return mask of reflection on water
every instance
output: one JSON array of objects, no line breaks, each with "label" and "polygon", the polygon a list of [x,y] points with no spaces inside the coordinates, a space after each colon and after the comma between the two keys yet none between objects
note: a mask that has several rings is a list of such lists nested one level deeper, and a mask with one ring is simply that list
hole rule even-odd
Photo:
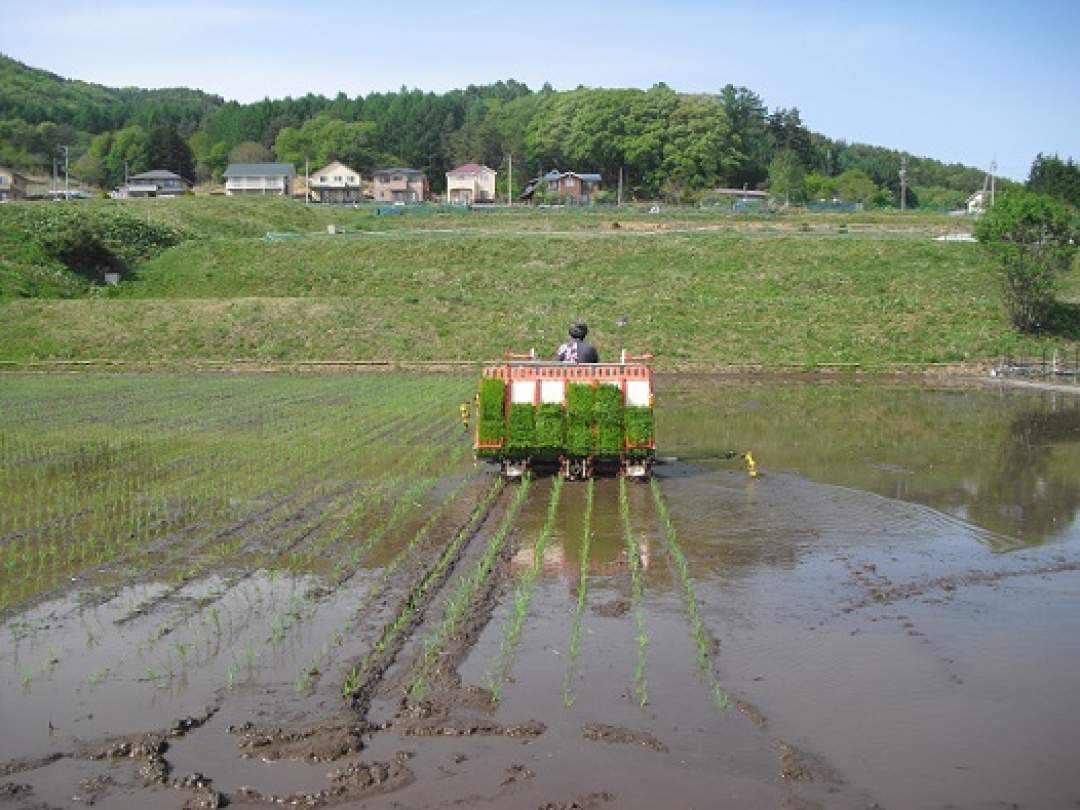
[{"label": "reflection on water", "polygon": [[1003,389],[937,390],[913,385],[772,381],[748,383],[720,379],[692,380],[682,377],[658,380],[658,436],[661,454],[707,462],[729,450],[752,449],[763,469],[790,470],[820,482],[846,486],[939,509],[987,530],[987,543],[1001,550],[1061,539],[1073,529],[1080,506],[1080,397]]}]

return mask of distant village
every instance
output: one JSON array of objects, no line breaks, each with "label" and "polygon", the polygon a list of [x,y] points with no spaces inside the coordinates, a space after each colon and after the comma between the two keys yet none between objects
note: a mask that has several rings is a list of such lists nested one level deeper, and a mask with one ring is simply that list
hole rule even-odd
[{"label": "distant village", "polygon": [[[395,204],[439,202],[455,205],[496,203],[496,171],[482,164],[468,162],[446,172],[446,191],[435,196],[431,192],[428,177],[420,169],[401,167],[379,169],[368,179],[341,162],[334,161],[308,174],[298,174],[292,163],[232,163],[223,173],[224,185],[209,192],[229,196],[252,195],[285,196],[317,203],[348,204],[370,201]],[[527,182],[517,200],[530,201],[539,191],[568,203],[589,204],[601,187],[601,174],[591,172],[561,171],[553,169]],[[85,189],[67,187],[62,179],[30,178],[0,166],[0,201],[91,196]],[[192,192],[192,183],[175,173],[162,168],[130,175],[125,184],[113,190],[110,195],[115,198],[176,197]]]},{"label": "distant village", "polygon": [[[299,175],[292,163],[230,163],[223,174],[224,184],[205,189],[209,195],[240,196],[255,195],[287,197],[312,203],[343,205],[373,202],[399,206],[429,202],[461,206],[490,205],[509,202],[587,205],[602,201],[603,181],[600,173],[553,169],[527,181],[522,192],[512,200],[496,196],[496,171],[479,163],[465,163],[446,172],[446,192],[432,193],[427,175],[421,170],[402,166],[376,170],[369,179],[337,160],[315,171]],[[0,165],[0,203],[18,200],[67,199],[89,198],[96,195],[82,186],[68,186],[61,177],[33,179]],[[131,175],[125,184],[108,193],[116,199],[177,197],[194,192],[191,182],[170,170],[157,169]],[[767,191],[744,188],[716,188],[711,193],[734,210],[764,207],[771,195]],[[984,189],[968,196],[965,208],[954,213],[981,214],[990,203],[992,193]]]},{"label": "distant village", "polygon": [[[610,194],[605,197],[602,176],[595,172],[552,169],[525,182],[523,190],[512,200],[496,195],[496,170],[478,163],[465,163],[446,172],[446,192],[432,193],[427,175],[417,168],[395,167],[375,170],[369,179],[337,160],[318,169],[300,174],[292,163],[231,163],[223,173],[224,185],[201,187],[199,193],[229,196],[281,196],[313,203],[343,205],[373,202],[396,206],[424,203],[440,203],[458,206],[491,205],[510,202],[573,205],[587,205],[615,198]],[[0,166],[0,201],[89,198],[98,195],[81,185],[66,183],[64,177],[29,177]],[[125,184],[112,190],[108,196],[118,199],[149,198],[172,198],[194,193],[193,185],[184,177],[163,168],[130,175]],[[719,188],[712,192],[736,208],[764,204],[770,195],[764,190]]]}]

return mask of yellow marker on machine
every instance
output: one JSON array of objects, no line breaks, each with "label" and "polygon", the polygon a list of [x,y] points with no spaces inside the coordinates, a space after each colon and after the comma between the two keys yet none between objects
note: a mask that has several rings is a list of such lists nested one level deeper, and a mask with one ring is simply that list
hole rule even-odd
[{"label": "yellow marker on machine", "polygon": [[470,408],[468,403],[461,403],[459,407],[459,412],[463,427],[467,432],[469,425]]},{"label": "yellow marker on machine", "polygon": [[757,476],[756,463],[753,458],[751,451],[747,450],[743,455],[743,458],[746,464],[748,474],[750,478],[756,478]]}]

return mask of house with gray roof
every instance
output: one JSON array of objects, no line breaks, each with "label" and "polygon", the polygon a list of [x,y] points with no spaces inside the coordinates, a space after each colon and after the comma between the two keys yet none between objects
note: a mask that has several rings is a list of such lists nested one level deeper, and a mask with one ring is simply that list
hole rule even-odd
[{"label": "house with gray roof", "polygon": [[599,173],[582,173],[571,171],[561,172],[555,168],[541,176],[528,181],[519,199],[530,200],[535,192],[539,189],[543,189],[564,199],[578,203],[585,204],[591,202],[592,194],[600,189],[602,179]]},{"label": "house with gray roof", "polygon": [[191,184],[181,176],[170,171],[157,169],[130,176],[126,184],[114,192],[112,196],[122,198],[153,197],[174,197],[181,196],[190,188]]},{"label": "house with gray roof", "polygon": [[230,196],[250,194],[290,196],[296,168],[290,163],[256,163],[254,164],[230,164],[224,174],[226,195]]}]

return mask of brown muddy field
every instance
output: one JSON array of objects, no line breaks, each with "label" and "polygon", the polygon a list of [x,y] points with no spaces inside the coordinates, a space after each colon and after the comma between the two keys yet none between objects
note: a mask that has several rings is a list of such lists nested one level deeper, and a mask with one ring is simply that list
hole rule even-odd
[{"label": "brown muddy field", "polygon": [[[380,808],[1080,808],[1080,522],[1080,396],[995,387],[659,377],[657,433],[665,463],[653,483],[506,483],[472,461],[455,411],[473,383],[465,378],[388,375],[380,381],[345,378],[3,377],[0,381],[4,506],[27,517],[0,519],[4,605],[0,630],[0,808],[342,806]],[[102,499],[90,485],[66,491],[62,468],[131,494]],[[751,449],[762,473],[754,480],[727,451]],[[234,455],[277,442],[271,453],[233,469]],[[91,538],[88,555],[62,551],[74,536]],[[110,547],[103,525],[136,537]],[[182,431],[154,443],[166,415]],[[131,525],[114,517],[131,503]],[[78,432],[77,448],[56,438]],[[96,467],[81,467],[92,444]],[[402,407],[373,410],[376,399]],[[41,504],[51,491],[63,506]]]}]

